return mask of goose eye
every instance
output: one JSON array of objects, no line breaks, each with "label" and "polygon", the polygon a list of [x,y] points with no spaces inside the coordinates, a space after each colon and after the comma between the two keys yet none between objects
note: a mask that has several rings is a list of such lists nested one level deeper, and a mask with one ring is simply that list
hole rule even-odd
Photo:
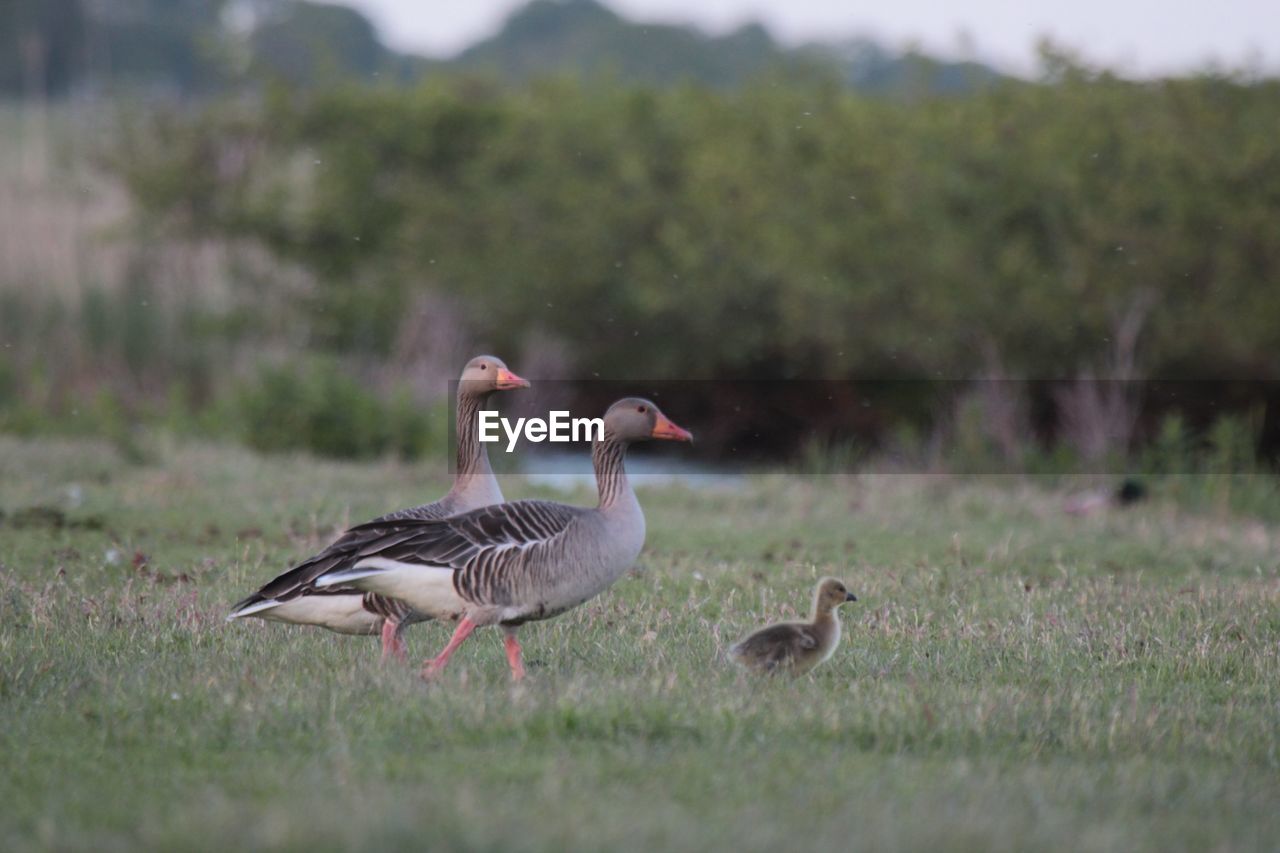
[{"label": "goose eye", "polygon": [[637,410],[638,412],[643,413],[647,412],[647,407],[645,406],[639,406]]},{"label": "goose eye", "polygon": [[487,370],[487,364],[482,363],[479,368],[482,370]]}]

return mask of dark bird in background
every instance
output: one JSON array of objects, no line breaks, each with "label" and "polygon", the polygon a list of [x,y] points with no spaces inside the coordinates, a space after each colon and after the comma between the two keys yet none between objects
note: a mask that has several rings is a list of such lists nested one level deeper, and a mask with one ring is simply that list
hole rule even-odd
[{"label": "dark bird in background", "polygon": [[1069,497],[1064,507],[1065,512],[1074,515],[1087,515],[1109,507],[1129,507],[1146,499],[1148,491],[1144,481],[1134,477],[1127,477],[1116,489],[1100,489],[1076,494]]}]

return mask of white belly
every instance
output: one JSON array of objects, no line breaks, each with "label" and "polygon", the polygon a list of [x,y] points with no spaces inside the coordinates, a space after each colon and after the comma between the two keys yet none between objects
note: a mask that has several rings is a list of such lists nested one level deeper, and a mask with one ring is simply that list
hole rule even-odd
[{"label": "white belly", "polygon": [[395,561],[377,557],[364,560],[357,564],[356,569],[379,569],[376,573],[348,582],[357,588],[403,601],[420,613],[435,618],[450,618],[464,612],[467,605],[456,592],[453,585],[454,573],[452,569]]},{"label": "white belly", "polygon": [[365,610],[362,603],[363,594],[303,595],[254,614],[266,620],[295,624],[320,626],[339,633],[364,635],[377,633],[381,626],[382,617]]}]

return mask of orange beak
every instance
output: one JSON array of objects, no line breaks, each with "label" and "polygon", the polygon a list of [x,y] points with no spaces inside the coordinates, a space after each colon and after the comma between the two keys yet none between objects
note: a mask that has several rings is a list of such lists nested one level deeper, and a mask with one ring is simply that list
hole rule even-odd
[{"label": "orange beak", "polygon": [[658,439],[692,442],[692,433],[678,426],[659,412],[657,414],[657,419],[651,434],[651,438]]},{"label": "orange beak", "polygon": [[530,382],[520,377],[509,370],[502,368],[497,369],[496,384],[497,390],[510,390],[530,387]]}]

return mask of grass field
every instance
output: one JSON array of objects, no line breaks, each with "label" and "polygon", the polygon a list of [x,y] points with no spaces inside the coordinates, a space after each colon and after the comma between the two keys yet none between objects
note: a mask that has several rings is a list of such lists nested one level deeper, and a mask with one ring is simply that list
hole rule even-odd
[{"label": "grass field", "polygon": [[[149,465],[127,465],[107,445],[0,441],[0,849],[427,847],[506,850],[621,849],[1273,850],[1280,847],[1280,528],[1239,518],[1190,514],[1157,500],[1138,509],[1081,519],[1061,514],[1061,496],[1022,481],[959,482],[906,477],[741,479],[731,490],[641,489],[650,535],[638,568],[597,601],[523,632],[531,677],[512,687],[496,632],[482,632],[461,650],[441,682],[427,687],[408,669],[378,666],[376,641],[259,623],[224,624],[230,602],[330,538],[341,525],[442,492],[444,472],[387,465],[341,465],[197,446],[163,448]],[[812,579],[827,572],[845,577],[861,599],[843,610],[845,643],[827,665],[799,681],[750,681],[724,663],[724,647],[751,627],[804,606]],[[415,659],[434,653],[447,637],[445,626],[421,625],[407,636]],[[537,494],[513,479],[508,496]]]}]

